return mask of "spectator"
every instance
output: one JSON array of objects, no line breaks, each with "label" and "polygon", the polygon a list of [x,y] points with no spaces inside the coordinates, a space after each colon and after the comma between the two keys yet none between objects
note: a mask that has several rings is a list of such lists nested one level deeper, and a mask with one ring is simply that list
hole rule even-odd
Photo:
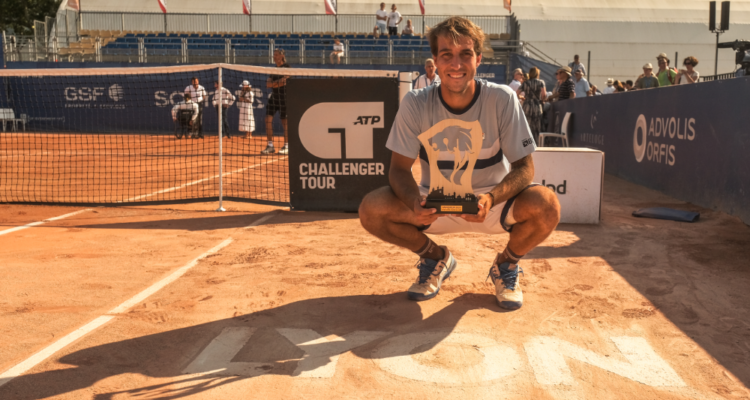
[{"label": "spectator", "polygon": [[239,129],[241,132],[245,132],[245,138],[250,139],[255,130],[255,125],[253,109],[254,94],[248,81],[244,80],[240,86],[242,91],[238,97],[238,106],[240,110],[239,121]]},{"label": "spectator", "polygon": [[391,8],[392,12],[388,14],[388,18],[387,22],[388,26],[388,35],[398,35],[398,25],[401,23],[403,19],[401,15],[397,10],[397,7],[394,3]]},{"label": "spectator", "polygon": [[608,78],[606,83],[607,87],[600,92],[603,94],[610,94],[615,92],[614,81],[612,78]]},{"label": "spectator", "polygon": [[517,92],[524,80],[524,74],[521,68],[518,68],[513,71],[513,80],[509,85],[510,88],[515,92]]},{"label": "spectator", "polygon": [[698,82],[699,76],[699,72],[693,69],[697,66],[698,62],[697,58],[690,56],[684,59],[683,64],[687,68],[680,70],[677,76],[676,82],[681,85],[684,84],[694,83]]},{"label": "spectator", "polygon": [[[288,154],[288,126],[285,90],[286,83],[289,76],[274,74],[267,79],[267,87],[272,89],[271,97],[269,98],[266,113],[266,132],[268,144],[266,148],[260,152],[263,154],[271,154],[275,153],[273,141],[273,117],[278,110],[284,131],[284,144],[283,148],[279,150],[279,154],[284,155]],[[284,49],[275,49],[273,57],[277,68],[290,68],[290,65],[286,62]]]},{"label": "spectator", "polygon": [[558,70],[556,75],[558,83],[557,87],[557,91],[552,94],[551,99],[555,99],[560,100],[571,99],[576,97],[575,88],[575,84],[571,78],[571,67],[563,67]]},{"label": "spectator", "polygon": [[414,32],[412,21],[410,18],[408,21],[407,19],[407,24],[405,28],[404,28],[402,32],[402,36],[406,36],[409,37],[413,36]]},{"label": "spectator", "polygon": [[539,69],[536,67],[532,67],[529,72],[529,79],[524,81],[517,90],[519,97],[522,92],[525,94],[525,100],[522,107],[534,139],[538,144],[538,136],[541,129],[541,124],[543,113],[542,104],[547,95],[544,81],[539,79]]},{"label": "spectator", "polygon": [[386,5],[385,3],[380,3],[380,10],[376,10],[376,24],[374,34],[374,36],[384,35],[387,31],[386,29],[387,25],[388,13],[385,9]]},{"label": "spectator", "polygon": [[191,99],[199,106],[197,121],[198,137],[203,139],[203,111],[204,107],[207,103],[208,97],[207,93],[204,87],[199,84],[199,79],[196,77],[191,77],[191,85],[187,86],[184,91],[184,94],[189,94]]},{"label": "spectator", "polygon": [[[619,80],[615,80],[613,86],[615,89],[615,93],[624,92],[627,90]],[[630,82],[629,80],[628,82]]]},{"label": "spectator", "polygon": [[574,73],[575,90],[576,98],[588,97],[590,90],[590,85],[587,80],[583,77],[585,72],[581,69],[577,69]]},{"label": "spectator", "polygon": [[436,72],[436,67],[433,59],[430,58],[425,61],[425,68],[426,74],[422,75],[417,78],[414,85],[414,89],[421,89],[427,87],[431,85],[440,83],[440,79]]},{"label": "spectator", "polygon": [[648,63],[643,66],[644,73],[635,81],[634,90],[639,90],[659,87],[659,81],[653,74],[653,68],[651,63]]},{"label": "spectator", "polygon": [[184,101],[175,105],[172,109],[172,119],[176,122],[178,118],[178,112],[181,110],[188,110],[192,111],[192,116],[189,122],[190,132],[190,137],[194,137],[193,134],[195,128],[195,124],[199,114],[199,106],[191,100],[191,95],[188,93],[184,93]]},{"label": "spectator", "polygon": [[626,80],[623,86],[621,82],[621,84],[624,88],[626,92],[627,91],[633,90],[633,82],[630,80]]},{"label": "spectator", "polygon": [[335,40],[334,38],[333,50],[330,54],[330,60],[332,64],[340,64],[341,62],[341,58],[344,54],[344,44],[340,42],[340,41],[337,37]]},{"label": "spectator", "polygon": [[586,94],[589,96],[593,96],[602,95],[602,92],[598,90],[597,86],[595,85],[591,85],[589,92]]},{"label": "spectator", "polygon": [[576,74],[574,73],[578,70],[582,70],[584,77],[586,74],[586,69],[584,65],[579,61],[579,55],[576,54],[574,57],[574,61],[568,65],[571,69],[571,74]]},{"label": "spectator", "polygon": [[233,105],[236,99],[234,95],[225,87],[219,87],[219,82],[215,80],[214,85],[215,89],[213,102],[212,103],[216,109],[218,115],[220,103],[221,104],[222,128],[223,135],[231,140],[231,136],[229,132],[229,124],[227,116],[227,111],[229,107]]},{"label": "spectator", "polygon": [[656,76],[659,81],[659,86],[662,87],[673,85],[677,82],[675,79],[677,72],[675,69],[669,67],[670,61],[665,53],[660,53],[657,59],[659,69]]}]

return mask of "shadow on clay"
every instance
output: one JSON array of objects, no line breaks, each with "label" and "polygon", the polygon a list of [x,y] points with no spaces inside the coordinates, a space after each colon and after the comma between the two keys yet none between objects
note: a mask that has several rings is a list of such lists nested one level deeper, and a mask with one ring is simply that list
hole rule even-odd
[{"label": "shadow on clay", "polygon": [[167,230],[200,231],[239,228],[245,228],[264,217],[273,215],[272,219],[263,224],[268,225],[301,224],[328,221],[358,219],[357,213],[322,212],[272,211],[264,213],[246,214],[234,213],[211,217],[151,220],[147,221],[98,224],[91,224],[66,226],[70,228],[99,229]]},{"label": "shadow on clay", "polygon": [[[424,319],[419,303],[407,300],[404,293],[391,294],[317,298],[295,302],[278,307],[203,324],[92,347],[63,356],[58,362],[70,367],[37,373],[22,375],[0,389],[0,397],[24,400],[52,397],[90,387],[99,381],[122,374],[135,374],[158,378],[173,378],[167,383],[133,389],[97,394],[96,400],[110,399],[117,395],[157,397],[161,399],[176,399],[200,393],[225,384],[252,378],[252,376],[221,376],[217,374],[184,375],[185,370],[223,330],[235,327],[256,328],[255,332],[231,362],[263,363],[262,371],[250,374],[255,376],[270,374],[294,376],[304,373],[305,368],[300,368],[304,352],[278,333],[280,329],[311,329],[324,338],[332,334],[341,337],[356,331],[383,332],[382,336],[352,349],[352,353],[363,359],[378,358],[375,348],[386,340],[402,334],[430,332],[433,344],[413,349],[404,355],[428,351],[450,334],[464,315],[471,310],[487,308],[494,304],[495,296],[486,294],[465,294],[456,298],[445,307],[429,317]],[[322,357],[307,365],[312,369],[330,363],[330,358]],[[314,346],[325,346],[325,344],[304,344],[309,355],[315,353]],[[402,354],[388,354],[392,357]]]}]

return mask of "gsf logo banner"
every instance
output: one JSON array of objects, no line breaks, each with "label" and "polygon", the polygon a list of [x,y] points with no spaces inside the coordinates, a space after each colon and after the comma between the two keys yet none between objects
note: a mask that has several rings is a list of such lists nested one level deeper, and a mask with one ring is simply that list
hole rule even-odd
[{"label": "gsf logo banner", "polygon": [[377,188],[388,184],[388,168],[390,161],[390,152],[385,146],[398,106],[398,83],[396,78],[292,79],[287,82],[287,104],[289,135],[290,200],[293,209],[302,210],[337,211],[356,211],[364,195]]}]

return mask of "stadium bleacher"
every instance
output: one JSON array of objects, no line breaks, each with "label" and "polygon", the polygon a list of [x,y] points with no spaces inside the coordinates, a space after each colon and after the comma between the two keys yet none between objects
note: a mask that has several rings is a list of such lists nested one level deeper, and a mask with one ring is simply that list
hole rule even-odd
[{"label": "stadium bleacher", "polygon": [[349,57],[358,59],[375,58],[426,58],[431,56],[427,39],[420,36],[387,36],[375,37],[371,35],[348,33],[335,35],[331,33],[266,33],[254,32],[246,34],[233,33],[221,34],[174,33],[118,32],[110,36],[105,32],[87,32],[86,46],[94,49],[95,41],[94,35],[101,38],[101,54],[107,56],[129,56],[138,55],[142,43],[146,56],[158,56],[179,57],[186,51],[188,57],[222,57],[226,56],[268,58],[274,48],[284,49],[288,57],[320,59],[324,59],[331,50],[335,39],[341,40],[345,45]]}]

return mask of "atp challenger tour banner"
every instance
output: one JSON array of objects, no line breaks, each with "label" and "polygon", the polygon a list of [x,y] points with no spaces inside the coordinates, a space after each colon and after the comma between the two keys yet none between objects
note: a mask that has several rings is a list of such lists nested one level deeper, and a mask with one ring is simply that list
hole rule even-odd
[{"label": "atp challenger tour banner", "polygon": [[341,211],[356,211],[364,195],[377,188],[388,184],[388,169],[390,162],[390,152],[385,145],[399,105],[399,91],[397,78],[297,79],[292,78],[287,81],[287,102],[290,156],[289,161],[290,197],[292,208],[300,210]]},{"label": "atp challenger tour banner", "polygon": [[675,197],[707,208],[718,209],[741,218],[746,224],[750,224],[750,132],[747,113],[748,95],[750,91],[750,77],[581,98],[552,103],[552,121],[562,121],[566,112],[573,112],[569,137],[572,146],[596,148],[606,153],[606,172]]}]

